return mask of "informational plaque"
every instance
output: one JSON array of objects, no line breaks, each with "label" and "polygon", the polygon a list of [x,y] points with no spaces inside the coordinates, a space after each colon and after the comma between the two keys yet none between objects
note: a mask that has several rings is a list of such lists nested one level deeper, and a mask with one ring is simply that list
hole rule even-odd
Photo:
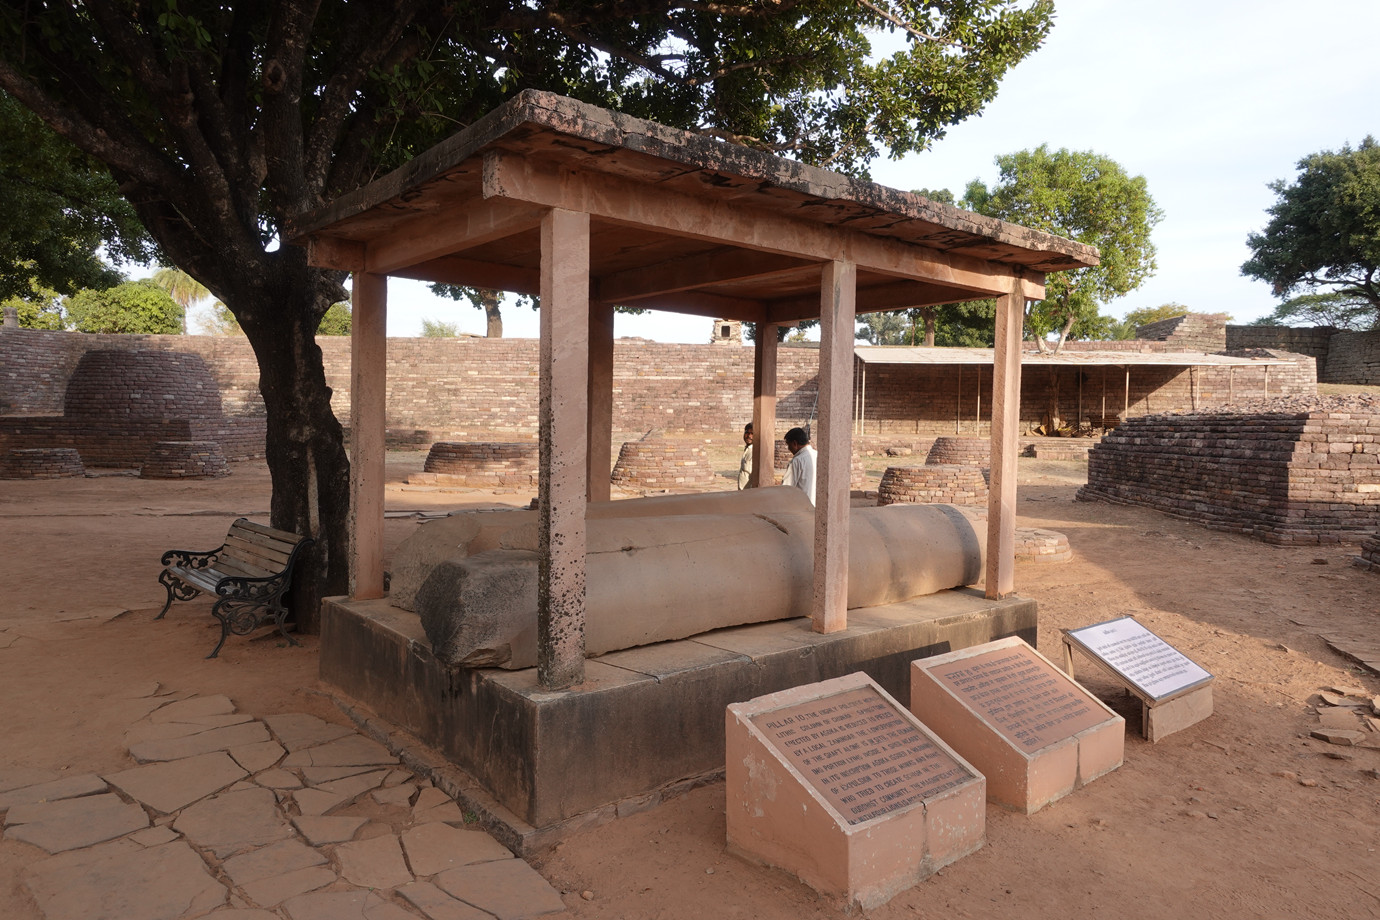
[{"label": "informational plaque", "polygon": [[971,781],[973,773],[924,735],[895,705],[871,687],[862,687],[750,717],[753,724],[780,749],[784,756],[850,824],[858,824],[905,808]]},{"label": "informational plaque", "polygon": [[1133,618],[1126,616],[1074,630],[1066,630],[1069,642],[1120,677],[1139,695],[1151,702],[1165,701],[1213,681],[1213,676]]},{"label": "informational plaque", "polygon": [[1018,748],[1028,753],[1039,750],[1085,730],[1107,722],[1108,714],[1093,698],[1027,645],[1020,643],[924,668],[927,672]]}]

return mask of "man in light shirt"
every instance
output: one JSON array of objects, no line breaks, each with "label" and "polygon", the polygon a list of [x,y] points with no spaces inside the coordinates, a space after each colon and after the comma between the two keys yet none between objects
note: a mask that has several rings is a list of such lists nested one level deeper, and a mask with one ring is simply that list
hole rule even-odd
[{"label": "man in light shirt", "polygon": [[753,422],[748,422],[745,426],[743,434],[744,448],[740,462],[740,467],[738,479],[738,489],[743,490],[750,487],[750,479],[752,471],[753,453]]},{"label": "man in light shirt", "polygon": [[804,429],[797,427],[789,430],[785,435],[785,441],[793,456],[783,480],[783,485],[797,487],[804,491],[813,507],[815,503],[816,465],[817,452],[809,443],[809,435]]}]

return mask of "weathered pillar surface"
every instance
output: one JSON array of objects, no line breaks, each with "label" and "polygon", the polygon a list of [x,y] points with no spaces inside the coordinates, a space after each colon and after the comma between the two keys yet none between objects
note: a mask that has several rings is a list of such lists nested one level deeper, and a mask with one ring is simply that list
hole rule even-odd
[{"label": "weathered pillar surface", "polygon": [[590,307],[589,319],[588,426],[588,448],[587,497],[589,501],[607,501],[611,499],[612,446],[614,353],[614,308],[613,304],[593,303]]},{"label": "weathered pillar surface", "polygon": [[768,487],[775,484],[774,464],[777,393],[777,325],[760,323],[757,328],[754,350],[754,383],[753,416],[754,433],[752,487]]},{"label": "weathered pillar surface", "polygon": [[997,299],[997,308],[992,401],[990,479],[988,500],[989,520],[987,539],[985,594],[989,599],[999,599],[1014,593],[1014,560],[1016,501],[1016,476],[1018,443],[1022,332],[1025,302],[1018,281],[1015,292]]},{"label": "weathered pillar surface", "polygon": [[351,548],[349,593],[353,599],[381,598],[384,594],[383,543],[385,474],[387,277],[380,275],[358,272],[353,275],[352,290],[351,373]]},{"label": "weathered pillar surface", "polygon": [[834,261],[824,266],[821,289],[821,343],[819,363],[819,418],[817,445],[819,466],[816,477],[816,509],[815,514],[813,627],[816,632],[829,633],[847,628],[852,382],[855,300],[857,271],[855,263]]},{"label": "weathered pillar surface", "polygon": [[553,209],[547,212],[541,222],[540,335],[540,427],[538,637],[538,680],[545,689],[566,689],[583,681],[584,664],[586,541],[585,516],[588,466],[589,308],[589,214]]}]

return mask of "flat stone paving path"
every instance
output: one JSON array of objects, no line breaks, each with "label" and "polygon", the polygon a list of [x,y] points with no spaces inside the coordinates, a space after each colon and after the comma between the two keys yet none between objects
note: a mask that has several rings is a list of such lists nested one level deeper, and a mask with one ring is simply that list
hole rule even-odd
[{"label": "flat stone paving path", "polygon": [[0,768],[0,813],[6,838],[37,846],[51,855],[28,868],[23,882],[47,920],[335,920],[346,917],[370,920],[519,920],[565,911],[561,897],[537,872],[483,832],[467,826],[461,809],[444,793],[402,766],[391,751],[351,729],[300,712],[257,719],[241,712],[223,695],[187,697],[149,687],[149,714],[125,732],[125,744],[135,765],[109,774],[68,776],[27,768]]}]

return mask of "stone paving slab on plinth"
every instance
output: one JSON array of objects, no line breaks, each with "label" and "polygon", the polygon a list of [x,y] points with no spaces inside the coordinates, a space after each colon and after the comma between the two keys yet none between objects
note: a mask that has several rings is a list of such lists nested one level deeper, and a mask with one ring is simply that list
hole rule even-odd
[{"label": "stone paving slab on plinth", "polygon": [[173,813],[244,778],[248,773],[223,752],[214,752],[180,760],[154,763],[106,775],[105,780],[132,798],[164,814]]},{"label": "stone paving slab on plinth", "polygon": [[150,819],[140,805],[126,803],[117,795],[110,793],[11,808],[6,815],[5,839],[22,841],[38,847],[52,854],[85,847],[111,840],[148,827]]},{"label": "stone paving slab on plinth", "polygon": [[456,898],[491,914],[501,920],[517,920],[565,910],[565,906],[558,893],[526,863],[515,859],[476,864],[450,870],[436,876],[435,885]]},{"label": "stone paving slab on plinth", "polygon": [[292,828],[279,808],[272,790],[256,787],[212,796],[185,809],[171,826],[200,848],[209,850],[222,859],[247,849],[287,838],[292,834]]}]

